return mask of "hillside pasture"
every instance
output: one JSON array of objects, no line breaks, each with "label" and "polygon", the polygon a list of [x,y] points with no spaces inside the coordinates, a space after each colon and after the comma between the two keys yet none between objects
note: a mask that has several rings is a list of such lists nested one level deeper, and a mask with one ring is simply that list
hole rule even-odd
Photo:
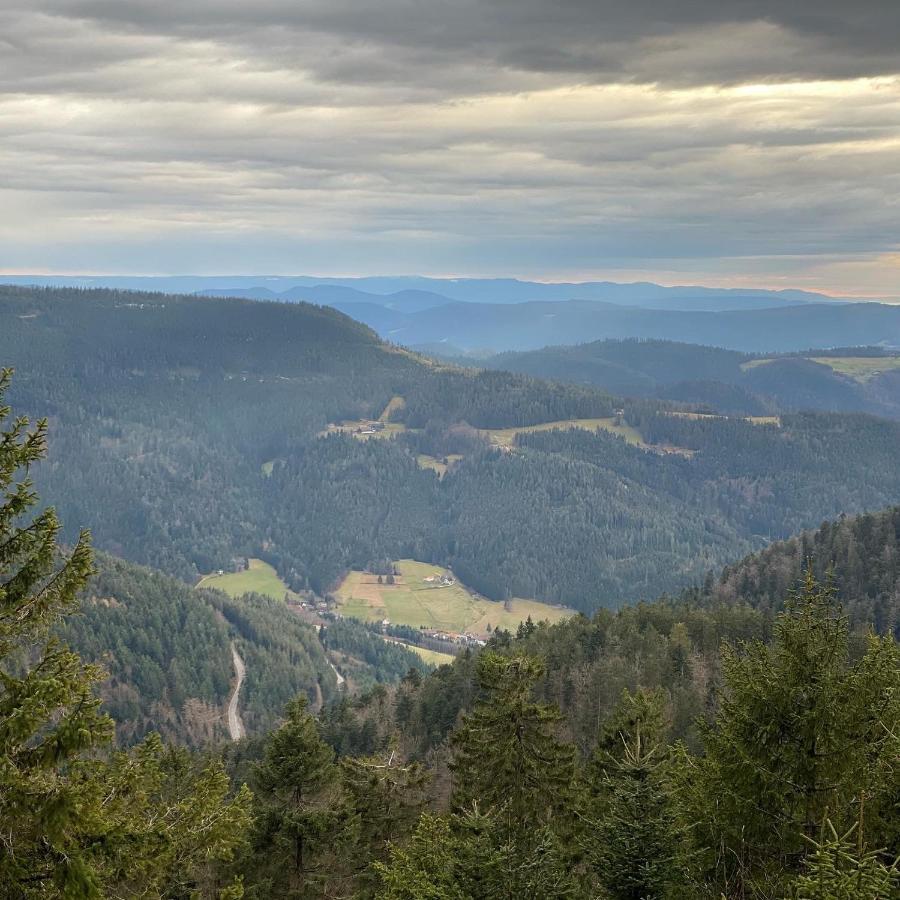
[{"label": "hillside pasture", "polygon": [[397,644],[406,648],[417,654],[425,663],[436,666],[452,663],[456,656],[452,654],[436,651],[393,638],[386,636],[382,636],[385,641]]},{"label": "hillside pasture", "polygon": [[237,573],[211,574],[204,577],[197,583],[196,588],[215,588],[235,597],[248,593],[259,593],[281,601],[290,592],[286,584],[281,580],[272,566],[262,560],[251,558],[249,562],[250,568]]},{"label": "hillside pasture", "polygon": [[882,374],[889,371],[900,369],[900,356],[887,356],[883,357],[814,357],[812,361],[828,366],[835,372],[846,376],[860,383],[865,383]]},{"label": "hillside pasture", "polygon": [[611,417],[603,418],[575,419],[553,421],[530,426],[499,429],[478,429],[495,446],[508,448],[514,445],[517,434],[556,430],[566,430],[574,428],[590,431],[604,430],[621,437],[628,443],[643,448],[648,448],[638,430],[628,424]]},{"label": "hillside pasture", "polygon": [[443,477],[447,470],[464,457],[459,454],[451,454],[441,459],[425,454],[417,454],[417,463],[420,468],[433,470],[437,473],[439,477]]},{"label": "hillside pasture", "polygon": [[[534,621],[547,620],[554,622],[572,615],[572,611],[530,600],[516,599],[509,602],[509,610],[505,604],[480,598],[457,581],[448,586],[440,585],[440,578],[449,573],[441,567],[413,560],[401,560],[395,564],[400,574],[395,577],[395,584],[378,583],[378,575],[354,570],[347,574],[335,593],[340,614],[365,621],[376,622],[386,619],[393,624],[421,627],[457,633],[486,634],[488,625],[494,630],[499,627],[513,630],[530,615]],[[436,578],[432,583],[425,578]]]}]

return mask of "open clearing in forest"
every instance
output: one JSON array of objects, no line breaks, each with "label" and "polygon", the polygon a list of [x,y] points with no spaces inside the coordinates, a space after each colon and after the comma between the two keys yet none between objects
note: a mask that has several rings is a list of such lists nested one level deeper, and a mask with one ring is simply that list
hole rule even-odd
[{"label": "open clearing in forest", "polygon": [[451,454],[440,459],[426,454],[419,454],[417,457],[417,463],[420,468],[425,469],[430,469],[436,472],[439,477],[443,477],[447,470],[464,457],[459,454]]},{"label": "open clearing in forest", "polygon": [[755,425],[770,425],[781,426],[781,418],[778,416],[729,416],[722,414],[689,412],[681,411],[670,411],[665,414],[677,418],[683,418],[692,420],[715,419],[725,420],[731,418],[737,418]]},{"label": "open clearing in forest", "polygon": [[813,362],[829,366],[833,371],[851,378],[859,382],[864,383],[885,372],[900,369],[900,356],[893,356],[889,357],[819,357],[811,358]]},{"label": "open clearing in forest", "polygon": [[320,432],[319,436],[335,433],[344,433],[351,434],[358,439],[365,440],[372,438],[389,438],[394,435],[407,431],[405,424],[389,421],[393,413],[405,407],[405,399],[399,395],[391,398],[378,418],[374,419],[347,420],[334,424],[329,424],[324,432]]},{"label": "open clearing in forest", "polygon": [[456,658],[453,654],[444,653],[415,645],[386,636],[382,636],[385,641],[402,646],[415,653],[425,662],[431,665],[437,666],[450,663]]},{"label": "open clearing in forest", "polygon": [[516,599],[509,602],[508,611],[505,604],[478,597],[458,582],[442,586],[441,579],[451,573],[438,566],[413,560],[400,560],[395,565],[399,572],[394,585],[378,584],[378,575],[352,570],[345,578],[335,593],[338,603],[338,611],[344,616],[375,622],[387,619],[393,624],[427,628],[456,633],[486,634],[488,625],[494,630],[499,627],[513,630],[530,615],[534,621],[545,620],[555,622],[572,615],[572,610],[548,605],[531,600]]},{"label": "open clearing in forest", "polygon": [[[858,357],[800,357],[829,367],[835,372],[861,383],[866,383],[881,374],[894,370],[900,369],[900,355],[892,356]],[[775,362],[786,357],[774,357],[776,358],[755,359],[742,364],[741,369],[749,369]]]},{"label": "open clearing in forest", "polygon": [[233,597],[252,592],[269,596],[281,601],[290,592],[286,584],[281,580],[272,566],[259,559],[251,558],[249,562],[250,568],[241,572],[207,575],[195,586],[199,588],[214,588],[223,591]]},{"label": "open clearing in forest", "polygon": [[573,419],[553,421],[536,425],[499,429],[479,429],[495,446],[508,447],[514,445],[516,434],[546,431],[557,429],[564,430],[575,428],[591,431],[605,430],[623,438],[630,444],[644,448],[648,448],[637,429],[612,417],[606,418]]}]

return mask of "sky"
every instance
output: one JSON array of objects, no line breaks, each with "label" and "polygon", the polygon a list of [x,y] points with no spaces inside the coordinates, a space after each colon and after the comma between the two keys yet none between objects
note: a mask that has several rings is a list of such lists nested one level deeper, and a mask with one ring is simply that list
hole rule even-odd
[{"label": "sky", "polygon": [[735,286],[796,287],[843,295],[900,298],[900,1],[888,0],[198,0],[0,0],[0,273],[193,273],[501,275],[546,280],[614,279]]}]

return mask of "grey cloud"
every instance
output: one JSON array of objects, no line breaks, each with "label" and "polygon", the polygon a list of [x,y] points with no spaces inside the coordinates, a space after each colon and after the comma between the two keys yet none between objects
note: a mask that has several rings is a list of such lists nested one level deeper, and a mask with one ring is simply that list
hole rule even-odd
[{"label": "grey cloud", "polygon": [[[449,78],[451,84],[474,66],[483,73],[502,70],[576,76],[586,81],[653,80],[682,83],[729,83],[751,78],[850,77],[900,71],[900,5],[892,0],[792,0],[584,0],[379,0],[378,4],[353,0],[204,0],[127,3],[120,0],[36,0],[45,14],[90,20],[102,28],[185,38],[210,37],[241,48],[246,53],[288,65],[296,53],[322,77],[390,83],[415,77],[434,83]],[[413,76],[407,65],[418,65]]]},{"label": "grey cloud", "polygon": [[393,270],[517,271],[515,262],[561,272],[607,264],[650,266],[667,257],[688,268],[719,260],[866,259],[898,250],[900,178],[900,81],[790,86],[794,80],[889,76],[898,66],[900,4],[816,2],[541,0],[386,0],[364,4],[347,0],[108,0],[7,0],[0,11],[0,166],[3,172],[0,268],[35,264],[101,268],[115,258],[138,260],[131,269],[197,269],[246,258],[243,268],[301,269],[327,257],[334,272],[388,265]]}]

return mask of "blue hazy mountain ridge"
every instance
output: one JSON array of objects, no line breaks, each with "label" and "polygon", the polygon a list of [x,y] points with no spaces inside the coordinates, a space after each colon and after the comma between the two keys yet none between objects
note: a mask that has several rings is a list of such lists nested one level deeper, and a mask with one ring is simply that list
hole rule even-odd
[{"label": "blue hazy mountain ridge", "polygon": [[455,303],[413,313],[386,311],[372,304],[339,304],[340,310],[377,331],[382,337],[409,346],[444,343],[466,350],[489,349],[496,351],[537,349],[549,345],[577,344],[592,340],[637,338],[662,339],[759,353],[799,351],[808,349],[860,345],[900,346],[900,307],[870,302],[850,304],[807,304],[746,310],[708,311],[665,310],[623,306],[597,301],[538,301],[513,305],[499,304]]},{"label": "blue hazy mountain ridge", "polygon": [[498,278],[432,278],[416,276],[341,278],[249,275],[243,276],[76,276],[25,275],[3,277],[6,283],[21,285],[82,287],[238,296],[254,299],[283,300],[312,300],[316,302],[367,302],[391,304],[409,302],[415,294],[421,302],[433,305],[451,302],[514,304],[532,301],[598,300],[622,305],[654,308],[709,309],[759,308],[807,303],[841,302],[842,298],[804,291],[690,286],[668,287],[648,282],[618,283],[609,281],[548,283]]}]

